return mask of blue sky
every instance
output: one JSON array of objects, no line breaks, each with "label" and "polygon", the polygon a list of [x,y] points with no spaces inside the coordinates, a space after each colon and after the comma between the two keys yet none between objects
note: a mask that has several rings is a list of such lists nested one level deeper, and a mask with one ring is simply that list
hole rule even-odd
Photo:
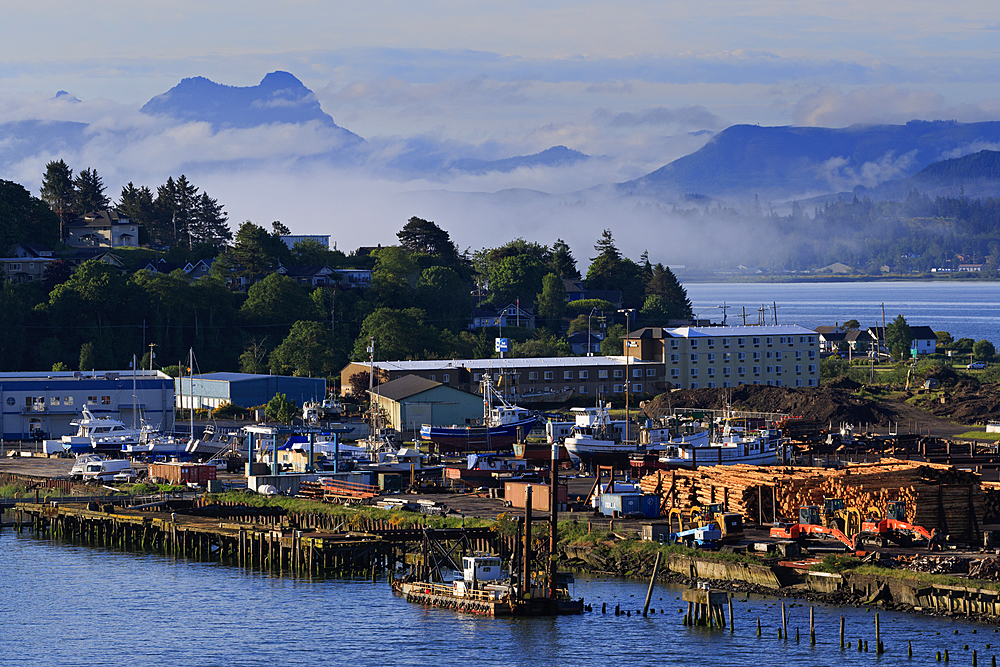
[{"label": "blue sky", "polygon": [[[226,85],[253,86],[269,71],[287,70],[303,81],[337,122],[390,153],[416,141],[459,156],[495,158],[534,153],[559,143],[601,158],[569,169],[438,180],[422,175],[349,174],[345,195],[433,190],[494,191],[509,187],[564,192],[635,178],[699,147],[711,134],[733,123],[843,125],[944,118],[972,121],[1000,118],[1000,4],[989,2],[759,0],[753,3],[724,0],[662,2],[320,2],[308,0],[222,2],[93,0],[87,3],[40,0],[6,7],[0,42],[0,121],[40,118],[83,120],[99,128],[125,128],[137,138],[124,147],[95,141],[69,161],[79,168],[97,167],[114,193],[127,179],[153,184],[211,158],[208,152],[264,158],[308,150],[317,140],[308,133],[206,135],[203,127],[161,127],[136,112],[141,105],[185,77],[204,76]],[[232,175],[202,168],[201,176],[228,203],[233,218],[277,217],[282,207],[244,203],[254,197],[233,184]],[[36,191],[44,154],[1,176],[20,181]],[[67,90],[83,102],[73,105],[50,100],[57,90]],[[330,175],[309,174],[318,183]],[[294,213],[307,219],[308,207]]]}]

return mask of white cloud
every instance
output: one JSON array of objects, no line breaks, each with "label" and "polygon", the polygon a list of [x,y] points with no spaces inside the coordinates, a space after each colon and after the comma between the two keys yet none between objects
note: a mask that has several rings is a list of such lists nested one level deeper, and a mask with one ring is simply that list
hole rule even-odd
[{"label": "white cloud", "polygon": [[817,168],[818,175],[826,180],[834,191],[841,191],[850,190],[859,185],[873,187],[885,181],[906,177],[911,170],[918,151],[914,150],[897,157],[893,151],[889,151],[878,160],[866,162],[857,166],[852,165],[849,158],[841,157],[830,158]]}]

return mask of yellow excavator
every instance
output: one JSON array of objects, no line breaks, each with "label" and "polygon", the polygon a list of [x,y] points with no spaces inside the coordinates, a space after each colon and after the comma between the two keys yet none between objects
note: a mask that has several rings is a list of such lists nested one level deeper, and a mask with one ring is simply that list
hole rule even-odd
[{"label": "yellow excavator", "polygon": [[837,498],[824,498],[822,525],[826,527],[836,529],[849,537],[853,537],[862,531],[862,513],[857,508],[846,507],[843,499]]},{"label": "yellow excavator", "polygon": [[671,509],[668,514],[669,529],[672,534],[698,528],[708,528],[714,525],[722,534],[723,541],[733,541],[741,539],[744,535],[742,515],[732,512],[726,512],[722,503],[711,503],[704,506],[694,506],[689,510]]}]

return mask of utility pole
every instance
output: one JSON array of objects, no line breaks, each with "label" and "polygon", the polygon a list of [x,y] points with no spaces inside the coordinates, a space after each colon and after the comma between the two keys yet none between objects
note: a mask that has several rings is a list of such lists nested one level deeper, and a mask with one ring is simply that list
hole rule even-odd
[{"label": "utility pole", "polygon": [[153,370],[154,348],[156,345],[156,343],[149,343],[150,353],[149,370],[151,371]]}]

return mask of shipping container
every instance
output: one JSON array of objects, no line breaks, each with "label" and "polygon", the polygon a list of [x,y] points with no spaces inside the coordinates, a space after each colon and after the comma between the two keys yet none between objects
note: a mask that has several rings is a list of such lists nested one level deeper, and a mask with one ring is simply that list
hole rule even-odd
[{"label": "shipping container", "polygon": [[396,491],[401,491],[403,487],[402,480],[402,475],[399,473],[378,473],[378,485],[381,490],[389,492]]},{"label": "shipping container", "polygon": [[[532,489],[532,510],[550,511],[550,486],[545,484],[520,482],[505,482],[504,489],[504,496],[506,501],[510,502],[513,507],[522,508],[526,507],[526,494],[525,489],[530,485]],[[565,505],[568,499],[568,487],[564,485],[558,485],[557,498],[560,505]]]},{"label": "shipping container", "polygon": [[646,495],[627,493],[601,494],[600,510],[605,516],[624,517],[640,516],[646,518],[656,518],[659,514],[659,497],[654,495]]},{"label": "shipping container", "polygon": [[193,483],[205,486],[210,480],[216,480],[217,469],[214,464],[180,463],[150,463],[148,474],[151,479],[160,480],[173,484],[182,484]]}]

